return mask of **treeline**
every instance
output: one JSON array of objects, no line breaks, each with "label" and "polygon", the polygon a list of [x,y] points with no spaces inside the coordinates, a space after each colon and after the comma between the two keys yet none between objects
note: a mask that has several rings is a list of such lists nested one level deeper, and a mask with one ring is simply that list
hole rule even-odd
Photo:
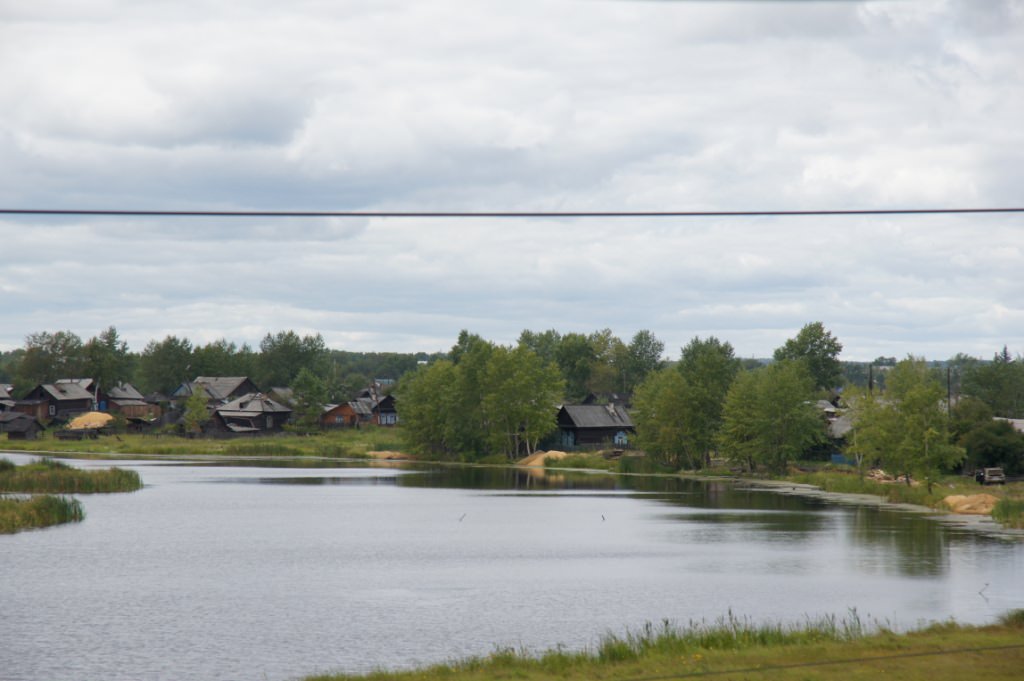
[{"label": "treeline", "polygon": [[625,395],[663,364],[664,344],[648,330],[638,331],[627,344],[607,329],[587,334],[523,330],[515,347],[500,346],[463,330],[448,356],[406,377],[399,387],[398,397],[405,438],[412,449],[436,458],[472,460],[491,454],[504,454],[508,459],[530,454],[556,429],[555,416],[558,405],[581,400],[591,394],[606,398],[611,394]]},{"label": "treeline", "polygon": [[[678,362],[651,375],[636,391],[634,414],[642,448],[668,465],[696,469],[705,466],[715,454],[749,470],[760,469],[782,473],[791,462],[834,452],[839,447],[863,469],[867,466],[881,466],[893,473],[932,482],[941,474],[962,467],[1002,466],[1012,475],[1024,472],[1024,437],[1009,421],[992,417],[1019,417],[1024,391],[1024,359],[1011,357],[1006,348],[989,362],[969,361],[959,355],[956,362],[936,364],[912,356],[900,361],[878,358],[878,379],[862,386],[844,384],[844,366],[837,358],[843,347],[819,321],[806,326],[775,352],[771,364],[746,371],[728,343],[714,338],[694,340],[684,348]],[[838,433],[824,428],[827,417],[819,405],[823,399],[835,404],[849,427]]]},{"label": "treeline", "polygon": [[424,362],[439,356],[426,353],[362,353],[328,349],[321,334],[300,335],[290,330],[266,335],[256,349],[222,339],[201,345],[173,335],[149,342],[141,352],[133,352],[112,326],[85,341],[70,331],[40,332],[27,335],[24,347],[0,354],[0,382],[15,384],[15,397],[21,397],[37,385],[65,378],[93,378],[104,388],[124,382],[132,383],[145,394],[156,392],[168,394],[183,382],[199,376],[248,376],[265,389],[290,386],[304,368],[323,380],[328,400],[347,400],[372,380],[381,378],[395,381]]}]

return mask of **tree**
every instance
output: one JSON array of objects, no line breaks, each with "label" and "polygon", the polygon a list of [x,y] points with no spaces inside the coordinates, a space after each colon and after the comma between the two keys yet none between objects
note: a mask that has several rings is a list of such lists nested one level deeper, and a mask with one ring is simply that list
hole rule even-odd
[{"label": "tree", "polygon": [[451,360],[443,359],[421,367],[404,378],[399,386],[397,394],[401,404],[402,434],[409,446],[416,451],[439,458],[451,458],[457,453],[452,440],[453,430],[453,420],[460,416],[454,409],[455,399],[454,387],[457,381],[457,367]]},{"label": "tree", "polygon": [[145,393],[160,391],[168,394],[183,382],[191,380],[190,371],[193,351],[191,341],[168,334],[163,341],[150,341],[139,358],[138,373],[141,388]]},{"label": "tree", "polygon": [[26,338],[25,350],[15,372],[16,382],[26,393],[38,384],[52,382],[62,378],[80,378],[83,366],[83,345],[80,337],[70,331],[58,331],[52,334],[48,332],[33,333]]},{"label": "tree", "polygon": [[912,476],[924,478],[930,490],[934,481],[943,470],[947,470],[963,459],[964,449],[950,443],[949,421],[944,404],[945,388],[923,359],[911,357],[898,363],[888,374],[886,394],[882,397],[864,396],[853,405],[854,435],[857,449],[861,454],[878,460],[884,467],[904,476],[909,486]]},{"label": "tree", "polygon": [[645,329],[636,332],[625,350],[622,392],[629,394],[652,372],[657,370],[661,367],[664,350],[664,343],[655,337],[653,333]]},{"label": "tree", "polygon": [[840,384],[842,377],[842,366],[838,358],[844,346],[819,322],[814,322],[805,325],[795,337],[786,341],[784,345],[774,351],[775,361],[790,360],[799,360],[805,362],[816,387],[822,389],[832,389]]},{"label": "tree", "polygon": [[315,374],[307,368],[303,367],[291,385],[295,402],[293,413],[293,424],[297,430],[304,432],[314,431],[319,429],[321,415],[327,399],[327,388],[323,381]]},{"label": "tree", "polygon": [[207,408],[207,398],[204,391],[198,389],[186,399],[183,420],[186,433],[191,436],[197,435],[202,433],[203,426],[211,419],[210,414]]},{"label": "tree", "polygon": [[684,430],[696,456],[705,463],[716,445],[723,418],[723,407],[727,393],[740,368],[740,361],[735,357],[733,348],[730,343],[721,341],[712,335],[705,340],[695,337],[682,349],[681,358],[675,369],[683,376],[688,387],[688,393],[682,414]]},{"label": "tree", "polygon": [[566,395],[572,401],[576,401],[586,396],[588,392],[593,365],[596,359],[596,355],[590,342],[585,335],[578,333],[569,333],[563,335],[556,354],[556,360],[566,382]]},{"label": "tree", "polygon": [[632,417],[636,425],[639,444],[649,456],[661,462],[674,467],[684,463],[691,468],[700,468],[702,457],[694,457],[695,448],[688,432],[685,418],[690,392],[689,387],[680,372],[673,368],[667,368],[649,374],[634,393]]},{"label": "tree", "polygon": [[963,394],[975,397],[985,402],[996,415],[1011,418],[1024,417],[1024,359],[1013,359],[1005,345],[1001,352],[995,354],[991,362],[977,362],[964,367],[961,388]]},{"label": "tree", "polygon": [[518,345],[526,347],[533,351],[546,363],[557,363],[557,358],[558,348],[561,342],[561,335],[555,329],[551,329],[541,332],[535,332],[528,330],[523,330],[518,340]]},{"label": "tree", "polygon": [[111,326],[91,339],[83,346],[83,374],[87,377],[94,379],[101,389],[108,389],[131,379],[134,366],[133,356],[129,352],[127,343],[121,340],[115,327]]},{"label": "tree", "polygon": [[781,360],[763,369],[739,374],[728,391],[723,410],[723,424],[718,438],[723,453],[731,459],[741,463],[753,470],[758,464],[776,473],[784,472],[789,461],[798,458],[824,436],[824,429],[819,415],[813,405],[814,382],[803,362],[791,360]]},{"label": "tree", "polygon": [[487,432],[486,440],[490,451],[502,451],[510,459],[533,453],[540,439],[551,433],[557,426],[555,418],[564,389],[564,383],[556,366],[545,362],[531,350],[525,347],[509,348],[498,346],[490,353],[485,370],[485,383],[487,387],[482,404]]},{"label": "tree", "polygon": [[290,385],[303,367],[321,375],[325,374],[327,355],[326,345],[321,334],[301,336],[290,330],[272,335],[268,333],[261,342],[259,355],[256,366],[257,383],[265,388]]}]

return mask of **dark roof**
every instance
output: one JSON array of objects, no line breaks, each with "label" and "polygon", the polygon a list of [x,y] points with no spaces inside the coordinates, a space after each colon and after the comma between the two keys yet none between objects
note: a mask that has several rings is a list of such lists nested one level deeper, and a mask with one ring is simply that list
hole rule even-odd
[{"label": "dark roof", "polygon": [[129,383],[123,383],[111,388],[107,393],[109,398],[120,401],[123,400],[144,400],[143,395],[133,386]]},{"label": "dark roof", "polygon": [[563,409],[577,428],[633,428],[634,426],[629,416],[622,407],[615,405],[564,405]]},{"label": "dark roof", "polygon": [[[59,401],[66,400],[74,400],[93,399],[93,394],[88,391],[82,383],[69,381],[59,381],[52,384],[43,384],[39,387],[54,399]],[[90,383],[92,379],[87,379]]]},{"label": "dark roof", "polygon": [[292,413],[291,409],[273,400],[261,393],[250,393],[218,408],[214,411],[224,416],[249,417],[270,414],[285,414]]},{"label": "dark roof", "polygon": [[45,427],[35,418],[26,414],[18,412],[2,412],[0,415],[0,432],[25,432],[29,431],[34,427],[42,431]]},{"label": "dark roof", "polygon": [[192,382],[202,385],[210,396],[215,399],[227,399],[242,386],[242,384],[248,380],[248,377],[213,377],[199,376]]}]

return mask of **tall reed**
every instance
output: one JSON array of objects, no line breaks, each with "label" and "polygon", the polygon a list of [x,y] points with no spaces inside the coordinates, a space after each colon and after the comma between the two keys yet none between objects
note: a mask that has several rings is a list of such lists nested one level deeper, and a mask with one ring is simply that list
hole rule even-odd
[{"label": "tall reed", "polygon": [[137,472],[118,468],[102,470],[87,470],[77,469],[51,459],[43,459],[39,462],[20,466],[0,465],[0,492],[83,494],[94,493],[128,492],[142,489],[143,483]]},{"label": "tall reed", "polygon": [[63,523],[81,521],[86,516],[79,501],[61,496],[42,495],[24,499],[10,499],[0,498],[0,534],[10,534],[26,529],[40,528]]}]

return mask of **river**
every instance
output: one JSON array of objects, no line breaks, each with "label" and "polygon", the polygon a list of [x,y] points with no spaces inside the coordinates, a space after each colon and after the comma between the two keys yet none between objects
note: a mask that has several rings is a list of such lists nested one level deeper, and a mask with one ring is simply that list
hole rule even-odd
[{"label": "river", "polygon": [[622,633],[648,622],[714,620],[730,613],[753,620],[796,622],[828,613],[907,629],[936,619],[985,624],[1011,608],[1024,608],[1024,543],[984,536],[915,514],[852,506],[738,488],[733,483],[600,475],[534,476],[508,469],[368,467],[364,464],[316,469],[137,461],[117,463],[139,471],[147,486],[137,493],[82,496],[87,516],[82,523],[0,537],[0,678],[9,680],[291,679],[318,672],[401,668],[491,652],[500,645],[536,651],[560,644],[573,649],[593,645],[607,632]]}]

